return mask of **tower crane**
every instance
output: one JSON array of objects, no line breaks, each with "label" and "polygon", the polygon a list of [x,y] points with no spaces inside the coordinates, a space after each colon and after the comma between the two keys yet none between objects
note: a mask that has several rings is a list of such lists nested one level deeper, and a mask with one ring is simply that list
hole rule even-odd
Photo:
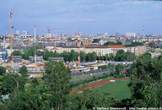
[{"label": "tower crane", "polygon": [[13,31],[14,27],[13,23],[13,19],[14,15],[13,9],[11,9],[9,13],[9,30],[8,35],[10,43],[10,51],[11,53],[10,58],[11,64],[11,68],[13,68],[13,60],[12,56],[13,48],[13,36],[14,38]]}]

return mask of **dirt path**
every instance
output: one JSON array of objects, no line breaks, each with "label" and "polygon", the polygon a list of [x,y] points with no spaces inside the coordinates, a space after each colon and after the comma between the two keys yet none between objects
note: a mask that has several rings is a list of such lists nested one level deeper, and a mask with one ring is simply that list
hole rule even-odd
[{"label": "dirt path", "polygon": [[94,82],[87,83],[87,84],[80,87],[81,88],[76,88],[72,89],[71,93],[73,94],[74,92],[74,94],[77,93],[81,93],[87,90],[92,89],[98,88],[103,86],[109,83],[112,83],[113,81],[122,80],[128,80],[128,78],[113,78],[111,79],[107,80],[109,79],[99,80],[98,80]]}]

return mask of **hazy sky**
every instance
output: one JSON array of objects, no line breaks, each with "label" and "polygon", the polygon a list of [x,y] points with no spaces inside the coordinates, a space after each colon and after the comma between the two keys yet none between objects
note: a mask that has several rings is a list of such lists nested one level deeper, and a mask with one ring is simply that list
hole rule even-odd
[{"label": "hazy sky", "polygon": [[1,0],[0,13],[0,34],[8,32],[8,19],[9,11],[12,7],[15,13],[14,20],[14,24],[15,30],[19,30],[21,31],[25,30],[31,32],[32,32],[34,24],[39,32],[47,32],[47,28],[49,28],[53,31],[59,33],[63,32],[68,33],[83,32],[88,33],[107,32],[108,34],[117,33],[135,32],[140,33],[149,33],[157,34],[162,33],[162,1],[144,0],[87,0]]}]

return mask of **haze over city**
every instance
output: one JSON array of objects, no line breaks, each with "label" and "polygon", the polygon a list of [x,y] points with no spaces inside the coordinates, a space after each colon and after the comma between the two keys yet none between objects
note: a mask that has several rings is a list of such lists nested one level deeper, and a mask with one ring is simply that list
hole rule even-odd
[{"label": "haze over city", "polygon": [[71,1],[65,0],[27,0],[29,1],[15,0],[12,1],[8,0],[3,0],[0,9],[0,34],[4,34],[8,32],[8,20],[9,12],[11,8],[14,10],[14,30],[33,32],[33,25],[37,26],[38,33],[43,33],[47,32],[47,28],[50,28],[52,32],[59,33],[73,33],[77,32],[90,33],[104,33],[106,32],[110,34],[117,33],[121,33],[132,32],[144,34],[162,34],[162,14],[160,14],[162,11],[162,3],[160,0],[154,1],[156,0],[146,0],[142,1],[138,0],[84,0],[69,0]]}]

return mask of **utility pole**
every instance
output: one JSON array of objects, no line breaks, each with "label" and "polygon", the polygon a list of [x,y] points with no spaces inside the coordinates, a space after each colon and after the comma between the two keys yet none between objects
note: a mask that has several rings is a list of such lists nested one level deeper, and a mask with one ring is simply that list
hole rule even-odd
[{"label": "utility pole", "polygon": [[[54,38],[54,49],[56,53],[56,34],[54,34],[54,32],[51,35]],[[53,30],[54,31],[54,30]]]},{"label": "utility pole", "polygon": [[4,53],[2,57],[3,62],[5,62],[7,57],[6,45],[5,36],[3,38],[3,49]]},{"label": "utility pole", "polygon": [[76,38],[77,38],[77,42],[78,54],[78,60],[77,65],[79,69],[80,67],[80,50],[81,44],[80,33],[77,33]]},{"label": "utility pole", "polygon": [[34,25],[34,43],[33,41],[34,45],[34,62],[35,64],[37,59],[36,56],[37,58],[36,53],[36,27]]},{"label": "utility pole", "polygon": [[56,53],[56,35],[52,35],[54,36],[54,47]]},{"label": "utility pole", "polygon": [[4,35],[3,40],[3,48],[5,51],[6,47],[6,40]]}]

